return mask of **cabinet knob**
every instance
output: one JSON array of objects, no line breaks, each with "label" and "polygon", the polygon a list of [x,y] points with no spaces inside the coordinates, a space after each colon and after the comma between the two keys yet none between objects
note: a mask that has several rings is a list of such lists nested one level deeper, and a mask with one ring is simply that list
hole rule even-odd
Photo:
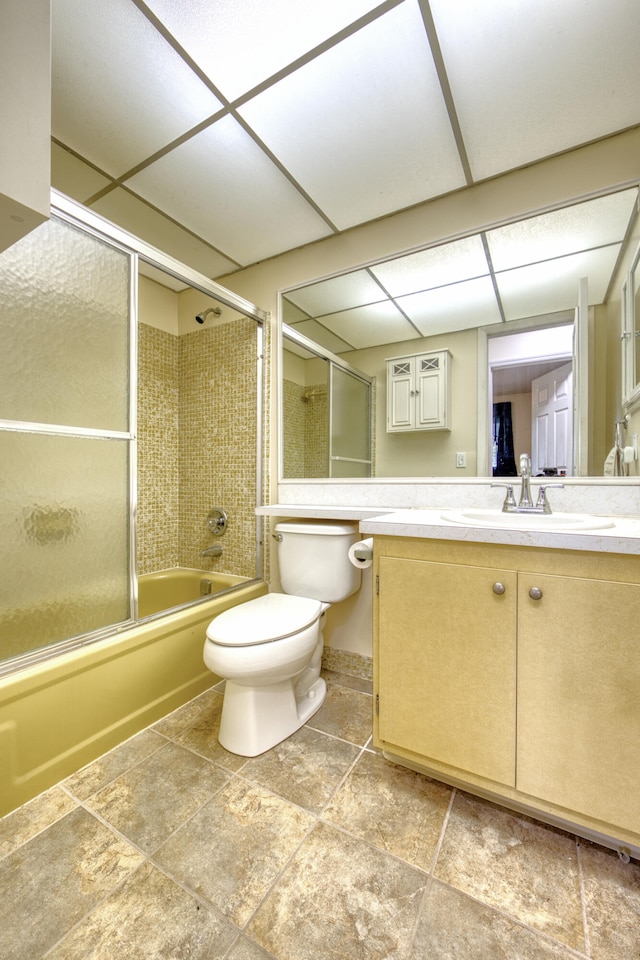
[{"label": "cabinet knob", "polygon": [[493,585],[493,592],[498,595],[503,595],[506,589],[503,583],[499,582],[495,582]]},{"label": "cabinet knob", "polygon": [[540,600],[542,597],[542,590],[538,587],[533,586],[529,590],[529,595],[531,599],[536,600]]}]

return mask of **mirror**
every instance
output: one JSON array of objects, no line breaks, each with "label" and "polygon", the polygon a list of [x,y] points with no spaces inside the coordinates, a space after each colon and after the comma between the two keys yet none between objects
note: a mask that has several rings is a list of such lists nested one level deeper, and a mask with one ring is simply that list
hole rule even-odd
[{"label": "mirror", "polygon": [[[622,354],[623,290],[640,242],[637,212],[639,190],[636,186],[379,262],[282,292],[283,391],[291,388],[289,359],[304,340],[309,350],[305,369],[297,369],[297,385],[313,386],[320,357],[334,358],[371,382],[372,477],[468,477],[493,475],[495,458],[494,405],[510,403],[516,436],[515,459],[535,445],[538,431],[532,399],[542,378],[557,371],[569,396],[566,416],[577,425],[569,454],[539,454],[540,472],[602,477],[615,432],[615,421],[623,416]],[[387,360],[420,356],[448,350],[451,399],[447,428],[390,430],[387,417]],[[290,452],[281,462],[281,479],[303,479],[307,474],[292,456],[291,407],[285,415],[281,405],[282,447]],[[579,385],[575,369],[576,336],[579,331],[581,357],[588,356],[588,367]],[[579,290],[586,279],[588,301],[578,315]]]}]

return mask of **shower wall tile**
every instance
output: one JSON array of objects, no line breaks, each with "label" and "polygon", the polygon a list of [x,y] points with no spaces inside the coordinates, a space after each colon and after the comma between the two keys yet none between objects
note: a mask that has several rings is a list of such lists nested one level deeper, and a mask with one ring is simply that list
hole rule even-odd
[{"label": "shower wall tile", "polygon": [[[255,576],[255,488],[257,443],[256,328],[253,320],[241,319],[178,337],[146,324],[139,324],[138,471],[138,574],[177,566],[201,568],[250,577]],[[207,513],[213,507],[224,509],[230,521],[224,537],[217,541],[206,526]],[[201,552],[218,541],[223,549],[222,557],[201,559]]]}]

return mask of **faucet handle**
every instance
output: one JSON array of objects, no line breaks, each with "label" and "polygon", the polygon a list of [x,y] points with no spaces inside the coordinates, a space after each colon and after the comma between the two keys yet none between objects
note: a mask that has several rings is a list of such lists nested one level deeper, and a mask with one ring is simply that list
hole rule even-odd
[{"label": "faucet handle", "polygon": [[505,500],[504,500],[502,508],[503,512],[509,512],[516,507],[513,484],[507,483],[492,483],[490,487],[502,487],[506,488]]},{"label": "faucet handle", "polygon": [[546,489],[549,487],[564,488],[564,483],[551,483],[549,484],[544,484],[539,486],[536,506],[537,510],[541,508],[544,513],[552,513],[551,508],[546,496]]}]

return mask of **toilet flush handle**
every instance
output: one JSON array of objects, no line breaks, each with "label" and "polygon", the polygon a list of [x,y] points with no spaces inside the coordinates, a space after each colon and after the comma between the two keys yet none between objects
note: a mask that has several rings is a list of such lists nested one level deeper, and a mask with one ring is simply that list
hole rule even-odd
[{"label": "toilet flush handle", "polygon": [[271,534],[273,539],[279,542],[283,541],[283,535],[278,533]]}]

